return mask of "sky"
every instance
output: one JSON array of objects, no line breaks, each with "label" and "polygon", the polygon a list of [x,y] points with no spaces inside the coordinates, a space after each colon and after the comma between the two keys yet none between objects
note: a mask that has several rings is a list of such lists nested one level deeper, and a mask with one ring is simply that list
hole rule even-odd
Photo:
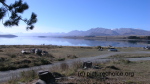
[{"label": "sky", "polygon": [[[150,0],[24,0],[22,1],[28,3],[29,7],[29,9],[25,11],[22,15],[22,17],[26,18],[30,18],[31,13],[33,12],[37,14],[38,21],[35,25],[35,29],[26,31],[26,25],[24,22],[20,22],[19,26],[9,27],[4,27],[3,24],[0,24],[0,32],[7,33],[22,33],[20,32],[26,33],[41,32],[45,33],[50,32],[68,32],[74,30],[78,30],[83,31],[88,30],[92,28],[96,28],[98,27],[110,29],[123,28],[135,28],[139,29],[150,30]],[[6,0],[6,3],[9,4],[13,3],[17,0]],[[1,4],[0,4],[1,7],[3,5]]]}]

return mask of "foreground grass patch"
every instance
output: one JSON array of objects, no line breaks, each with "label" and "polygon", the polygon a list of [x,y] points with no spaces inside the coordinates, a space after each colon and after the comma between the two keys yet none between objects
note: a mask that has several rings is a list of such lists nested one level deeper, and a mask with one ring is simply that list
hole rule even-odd
[{"label": "foreground grass patch", "polygon": [[[1,61],[0,67],[0,71],[14,70],[20,68],[26,68],[34,66],[44,65],[46,64],[50,64],[54,61],[64,61],[68,59],[73,59],[81,57],[85,57],[96,56],[101,54],[103,53],[107,53],[104,51],[105,52],[100,52],[94,47],[82,47],[78,46],[74,47],[70,46],[60,46],[44,45],[0,45],[0,63]],[[22,54],[21,51],[23,49],[34,49],[32,48],[36,48],[44,50],[48,52],[49,54],[45,56],[41,56],[34,54]]]},{"label": "foreground grass patch", "polygon": [[47,56],[43,56],[43,57],[36,55],[32,54],[28,55],[24,55],[20,53],[18,55],[14,53],[11,55],[12,54],[7,55],[9,54],[5,54],[2,56],[0,56],[0,63],[1,61],[0,66],[0,71],[14,70],[20,68],[26,68],[36,66],[48,64],[51,64],[53,60],[53,57],[51,55]]},{"label": "foreground grass patch", "polygon": [[113,55],[106,58],[139,58],[150,57],[150,55],[148,54],[142,54],[144,53],[141,54],[137,53],[139,54],[133,53],[123,53],[121,54]]},{"label": "foreground grass patch", "polygon": [[[82,63],[81,61],[77,61],[73,63],[72,63],[71,67],[69,64],[65,63],[63,63],[58,66],[54,66],[48,70],[51,72],[56,72],[61,74],[65,77],[72,77],[72,79],[66,79],[56,81],[59,83],[76,83],[78,84],[85,83],[83,84],[88,83],[92,84],[95,83],[102,83],[100,84],[109,83],[117,83],[134,84],[146,84],[150,82],[150,74],[149,76],[150,66],[148,65],[150,62],[150,61],[144,61],[130,62],[126,63],[127,60],[110,60],[112,61],[102,62],[95,62],[94,61],[93,66],[97,65],[100,66],[100,69],[88,68],[90,69],[82,69]],[[30,70],[32,71],[23,72],[22,71],[21,76],[18,80],[14,79],[8,82],[7,84],[12,84],[12,83],[16,84],[19,82],[29,83],[29,84],[34,81],[38,79],[37,74],[34,70]],[[109,72],[111,74],[103,74]],[[97,74],[94,74],[95,73]]]}]

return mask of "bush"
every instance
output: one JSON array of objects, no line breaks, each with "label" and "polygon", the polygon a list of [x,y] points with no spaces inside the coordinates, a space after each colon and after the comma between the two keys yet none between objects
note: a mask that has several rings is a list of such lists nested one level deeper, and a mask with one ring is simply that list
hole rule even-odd
[{"label": "bush", "polygon": [[27,64],[21,64],[23,65],[19,65],[18,68],[27,68],[31,67]]},{"label": "bush", "polygon": [[140,37],[134,36],[129,36],[128,39],[140,39]]},{"label": "bush", "polygon": [[18,57],[14,54],[9,56],[11,57],[12,58]]},{"label": "bush", "polygon": [[102,48],[101,47],[101,46],[97,46],[96,49]]},{"label": "bush", "polygon": [[50,62],[49,61],[45,59],[41,59],[41,64],[50,64]]},{"label": "bush", "polygon": [[0,71],[2,71],[13,70],[17,69],[17,67],[13,65],[5,64],[7,65],[1,66],[0,67]]},{"label": "bush", "polygon": [[132,62],[132,61],[125,59],[120,59],[117,61],[121,63],[128,64]]},{"label": "bush", "polygon": [[67,55],[67,58],[74,59],[75,58],[79,58],[75,55]]},{"label": "bush", "polygon": [[0,52],[3,52],[3,50],[0,50]]},{"label": "bush", "polygon": [[8,59],[4,57],[0,57],[0,62],[3,62],[7,60]]},{"label": "bush", "polygon": [[58,61],[64,61],[66,59],[64,58],[58,58]]}]

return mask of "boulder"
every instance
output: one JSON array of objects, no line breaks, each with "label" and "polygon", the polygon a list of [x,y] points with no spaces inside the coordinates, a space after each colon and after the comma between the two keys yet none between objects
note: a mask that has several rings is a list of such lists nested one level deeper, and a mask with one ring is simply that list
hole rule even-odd
[{"label": "boulder", "polygon": [[53,74],[48,71],[39,71],[38,76],[39,76],[39,80],[40,79],[46,83],[47,84],[51,84],[55,83],[55,77],[52,75]]},{"label": "boulder", "polygon": [[48,52],[47,51],[43,51],[42,50],[41,55],[48,55]]},{"label": "boulder", "polygon": [[45,84],[47,83],[40,79],[35,83],[33,84]]},{"label": "boulder", "polygon": [[120,69],[114,66],[106,66],[106,68],[108,68],[116,70],[120,70]]},{"label": "boulder", "polygon": [[24,54],[30,54],[30,51],[24,50],[22,50],[21,53]]},{"label": "boulder", "polygon": [[31,49],[31,53],[35,53],[35,48],[33,49]]},{"label": "boulder", "polygon": [[97,65],[96,65],[92,68],[95,69],[101,69],[101,67]]},{"label": "boulder", "polygon": [[57,72],[54,72],[52,73],[55,78],[59,78],[64,76],[63,75]]},{"label": "boulder", "polygon": [[35,49],[35,54],[40,55],[42,55],[41,52],[42,54],[42,50],[40,49]]},{"label": "boulder", "polygon": [[92,62],[88,61],[87,62],[83,62],[83,68],[86,68],[84,69],[88,68],[92,68]]}]

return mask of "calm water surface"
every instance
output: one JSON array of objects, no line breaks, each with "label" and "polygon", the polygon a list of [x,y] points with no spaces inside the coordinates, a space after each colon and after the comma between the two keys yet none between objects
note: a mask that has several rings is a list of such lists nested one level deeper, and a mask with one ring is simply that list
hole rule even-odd
[{"label": "calm water surface", "polygon": [[114,41],[98,40],[93,40],[79,39],[75,39],[59,38],[54,38],[46,37],[48,38],[32,37],[16,37],[14,38],[0,38],[0,45],[39,45],[43,44],[48,45],[55,45],[70,46],[106,46],[111,45],[117,47],[142,47],[150,45],[150,42],[145,41],[141,42],[133,41]]}]

